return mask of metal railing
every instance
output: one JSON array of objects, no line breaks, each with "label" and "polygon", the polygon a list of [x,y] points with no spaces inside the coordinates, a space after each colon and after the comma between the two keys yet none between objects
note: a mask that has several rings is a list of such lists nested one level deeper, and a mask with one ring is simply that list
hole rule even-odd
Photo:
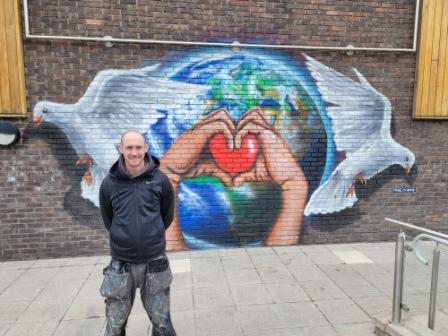
[{"label": "metal railing", "polygon": [[418,261],[425,265],[430,263],[424,258],[420,252],[419,245],[423,240],[427,240],[435,242],[436,246],[433,251],[433,255],[431,281],[428,320],[428,328],[434,330],[436,309],[438,279],[440,256],[439,244],[448,246],[448,235],[435,231],[423,228],[415,225],[392,219],[386,217],[385,220],[389,222],[422,232],[415,237],[410,244],[406,244],[406,236],[402,229],[400,231],[397,236],[395,254],[394,284],[393,293],[393,300],[392,315],[390,322],[397,325],[403,325],[401,314],[402,310],[410,310],[403,302],[404,265],[405,263],[405,250],[412,251]]}]

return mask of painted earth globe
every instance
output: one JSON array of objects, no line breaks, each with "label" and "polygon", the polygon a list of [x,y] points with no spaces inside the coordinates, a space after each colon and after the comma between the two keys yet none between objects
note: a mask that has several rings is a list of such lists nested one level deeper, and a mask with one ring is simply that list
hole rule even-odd
[{"label": "painted earth globe", "polygon": [[[170,65],[170,79],[181,82],[206,86],[209,90],[201,102],[185,108],[192,110],[200,106],[210,113],[219,108],[226,108],[236,124],[246,112],[256,107],[261,107],[269,120],[286,142],[302,168],[309,184],[309,195],[314,190],[329,171],[327,156],[328,152],[326,125],[324,114],[325,105],[310,74],[300,59],[290,60],[281,54],[262,51],[239,52],[235,53],[221,49],[207,52],[194,52],[186,55],[182,60]],[[179,223],[187,243],[193,248],[205,248],[225,246],[254,246],[262,244],[269,233],[279,213],[282,200],[281,187],[272,183],[250,182],[238,187],[227,187],[217,178],[205,175],[190,179],[183,179],[178,188],[178,211]],[[198,120],[191,120],[187,117],[184,122],[178,122],[168,131],[167,124],[153,130],[166,138],[166,149],[183,132],[190,128]]]}]

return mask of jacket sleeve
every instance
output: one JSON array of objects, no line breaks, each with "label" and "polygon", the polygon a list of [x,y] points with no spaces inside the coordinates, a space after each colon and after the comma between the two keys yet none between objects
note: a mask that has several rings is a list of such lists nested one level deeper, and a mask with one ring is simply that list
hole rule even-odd
[{"label": "jacket sleeve", "polygon": [[174,214],[175,202],[175,198],[173,188],[168,178],[166,176],[163,180],[163,186],[161,204],[161,214],[164,224],[166,230],[171,224],[173,220]]},{"label": "jacket sleeve", "polygon": [[103,219],[104,224],[107,230],[109,231],[112,223],[113,213],[112,207],[109,196],[106,189],[104,179],[103,181],[100,188],[99,198],[101,214]]}]

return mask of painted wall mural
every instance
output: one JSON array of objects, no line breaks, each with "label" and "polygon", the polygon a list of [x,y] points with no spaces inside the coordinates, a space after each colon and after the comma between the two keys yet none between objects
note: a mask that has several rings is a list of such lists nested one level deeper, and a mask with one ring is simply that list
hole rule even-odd
[{"label": "painted wall mural", "polygon": [[34,108],[34,119],[36,127],[43,121],[52,123],[64,131],[79,157],[75,164],[89,164],[81,182],[81,196],[97,206],[99,187],[111,164],[118,158],[117,143],[122,132],[133,127],[145,134],[151,154],[161,159],[161,168],[169,175],[177,194],[177,211],[175,221],[167,234],[173,247],[205,248],[230,245],[291,244],[297,242],[301,232],[303,219],[318,214],[331,214],[353,206],[357,201],[355,183],[366,181],[392,165],[401,165],[408,173],[415,161],[414,154],[391,137],[390,127],[392,115],[390,101],[373,87],[359,71],[353,69],[357,82],[304,54],[298,59],[292,60],[280,53],[252,50],[235,53],[225,49],[206,49],[185,54],[172,61],[130,70],[106,70],[97,74],[80,100],[74,104],[62,104],[46,101],[38,102]]}]

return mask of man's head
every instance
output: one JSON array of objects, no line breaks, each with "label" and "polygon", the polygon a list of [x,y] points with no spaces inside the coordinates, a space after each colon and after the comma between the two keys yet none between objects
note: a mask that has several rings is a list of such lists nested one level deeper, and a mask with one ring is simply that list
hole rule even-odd
[{"label": "man's head", "polygon": [[123,157],[126,169],[131,175],[135,175],[140,173],[144,170],[145,164],[145,155],[148,151],[148,147],[142,134],[136,130],[129,130],[122,134],[119,150]]}]

